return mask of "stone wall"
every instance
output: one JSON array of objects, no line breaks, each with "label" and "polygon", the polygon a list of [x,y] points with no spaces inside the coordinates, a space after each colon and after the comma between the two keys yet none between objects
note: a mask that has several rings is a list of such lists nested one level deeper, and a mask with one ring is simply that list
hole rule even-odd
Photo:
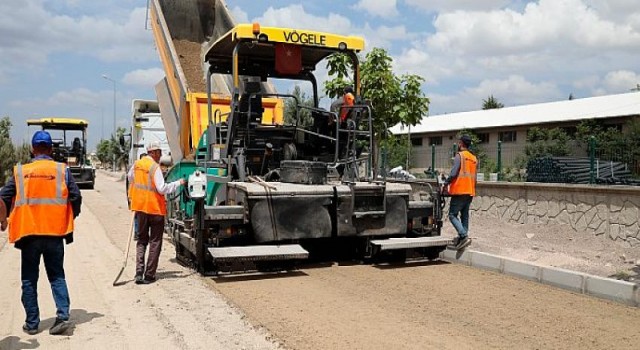
[{"label": "stone wall", "polygon": [[633,246],[640,246],[640,187],[622,186],[604,186],[522,183],[478,182],[477,195],[472,204],[473,214],[515,223],[552,224],[564,224],[570,226],[573,230],[606,236],[610,239],[623,241]]}]

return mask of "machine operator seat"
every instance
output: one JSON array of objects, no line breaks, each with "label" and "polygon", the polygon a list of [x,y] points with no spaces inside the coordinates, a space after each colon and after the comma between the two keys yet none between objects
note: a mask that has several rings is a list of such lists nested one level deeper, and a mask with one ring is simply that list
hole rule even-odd
[{"label": "machine operator seat", "polygon": [[71,151],[73,156],[77,157],[78,159],[81,158],[82,152],[82,144],[79,137],[75,137],[72,144],[72,149]]},{"label": "machine operator seat", "polygon": [[261,123],[264,110],[262,106],[262,99],[260,82],[244,82],[244,93],[241,95],[239,108],[241,125],[247,125],[247,121],[252,128]]}]

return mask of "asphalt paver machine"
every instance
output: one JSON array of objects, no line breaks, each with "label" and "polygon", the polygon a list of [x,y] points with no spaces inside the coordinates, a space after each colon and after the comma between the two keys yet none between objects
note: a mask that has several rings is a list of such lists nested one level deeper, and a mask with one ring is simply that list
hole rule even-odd
[{"label": "asphalt paver machine", "polygon": [[[375,258],[391,252],[416,251],[427,258],[436,258],[451,240],[440,237],[442,210],[439,193],[427,184],[385,181],[372,163],[376,157],[371,108],[359,98],[361,88],[357,53],[364,49],[363,38],[305,30],[234,23],[222,0],[173,1],[151,0],[151,23],[167,77],[156,86],[161,113],[176,164],[168,171],[167,180],[188,179],[187,187],[168,198],[167,232],[173,239],[178,260],[193,265],[200,273],[211,274],[228,271],[264,270],[289,268],[297,261],[342,253],[351,258]],[[343,54],[351,60],[355,72],[353,78],[356,104],[348,108],[347,118],[341,121],[338,114],[319,107],[318,87],[314,73],[318,65],[331,54]],[[276,93],[275,86],[298,84],[310,86],[314,106],[304,106],[294,95]],[[293,109],[293,118],[283,118],[285,104]]]},{"label": "asphalt paver machine", "polygon": [[89,161],[87,154],[87,133],[88,123],[85,119],[67,118],[44,118],[38,119],[27,120],[27,126],[35,126],[47,131],[51,134],[53,142],[53,159],[59,162],[66,163],[75,181],[78,185],[86,188],[93,189],[95,184],[95,167]]}]

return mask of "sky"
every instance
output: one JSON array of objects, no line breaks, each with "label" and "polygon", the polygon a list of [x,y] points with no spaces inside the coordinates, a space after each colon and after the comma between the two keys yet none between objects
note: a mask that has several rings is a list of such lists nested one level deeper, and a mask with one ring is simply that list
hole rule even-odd
[{"label": "sky", "polygon": [[[565,100],[571,95],[577,98],[629,92],[640,85],[640,7],[637,0],[354,0],[349,4],[342,1],[285,0],[281,1],[226,0],[237,22],[259,22],[266,25],[318,30],[365,37],[367,51],[374,47],[386,48],[394,61],[393,66],[397,74],[418,74],[424,78],[423,90],[431,100],[430,115],[481,109],[483,99],[492,95],[506,106]],[[155,99],[154,86],[164,75],[150,29],[145,28],[147,0],[1,0],[0,5],[0,117],[9,116],[13,122],[12,137],[17,142],[27,141],[35,130],[26,128],[26,119],[50,116],[79,117],[89,120],[89,145],[93,148],[100,138],[110,136],[114,123],[122,127],[130,128],[131,102],[134,98]],[[326,69],[322,67],[316,72],[320,83],[328,78]]]}]

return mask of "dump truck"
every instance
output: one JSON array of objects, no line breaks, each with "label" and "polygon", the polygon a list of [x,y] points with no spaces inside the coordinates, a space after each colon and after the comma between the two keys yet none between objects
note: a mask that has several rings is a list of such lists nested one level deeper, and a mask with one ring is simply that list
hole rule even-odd
[{"label": "dump truck", "polygon": [[135,99],[132,102],[132,111],[130,136],[131,138],[128,169],[130,165],[142,155],[146,153],[145,146],[151,142],[158,142],[162,150],[163,158],[161,162],[168,167],[174,163],[171,157],[171,151],[157,101],[153,100]]},{"label": "dump truck", "polygon": [[82,119],[49,117],[51,118],[33,119],[27,121],[27,126],[35,126],[50,133],[52,137],[53,145],[53,154],[52,156],[55,161],[66,163],[76,183],[81,187],[93,189],[95,184],[95,167],[91,164],[87,155],[87,134],[88,122]]},{"label": "dump truck", "polygon": [[[223,1],[173,1],[151,0],[151,16],[154,35],[167,77],[155,87],[168,139],[176,138],[181,157],[167,174],[167,180],[188,179],[187,187],[168,199],[168,233],[173,239],[178,260],[190,264],[203,274],[240,271],[289,268],[301,260],[344,252],[350,257],[372,259],[387,255],[405,256],[408,251],[433,260],[452,240],[440,236],[443,202],[439,191],[429,185],[385,180],[373,165],[376,154],[371,107],[361,99],[358,53],[364,49],[363,38],[292,28],[264,27],[257,23],[235,25]],[[347,118],[341,121],[339,114],[319,107],[319,93],[314,71],[328,56],[342,53],[352,62],[356,104],[347,107]],[[313,106],[305,106],[293,95],[277,93],[271,83],[275,79],[307,83],[312,89]],[[287,100],[292,101],[294,120],[283,120],[283,106]],[[183,51],[187,45],[198,51],[198,61],[188,63],[185,57],[196,53]],[[304,113],[311,116],[312,123],[301,123],[300,116]]]}]

